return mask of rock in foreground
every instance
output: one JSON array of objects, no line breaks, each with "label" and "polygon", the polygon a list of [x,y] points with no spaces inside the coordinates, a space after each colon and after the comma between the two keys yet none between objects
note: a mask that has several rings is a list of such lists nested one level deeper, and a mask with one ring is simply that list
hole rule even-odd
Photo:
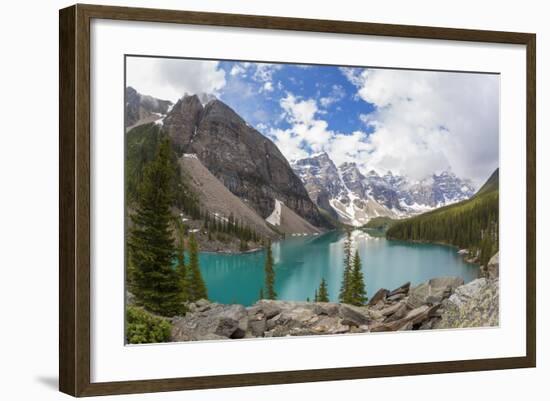
[{"label": "rock in foreground", "polygon": [[301,302],[262,300],[249,307],[238,305],[222,305],[202,300],[190,305],[188,313],[183,317],[175,317],[172,321],[172,341],[185,341],[208,340],[336,334],[469,327],[477,327],[498,325],[498,281],[481,278],[463,286],[463,280],[455,277],[434,278],[413,288],[407,283],[391,291],[383,289],[376,293],[368,305],[359,307],[345,304],[317,302]]}]

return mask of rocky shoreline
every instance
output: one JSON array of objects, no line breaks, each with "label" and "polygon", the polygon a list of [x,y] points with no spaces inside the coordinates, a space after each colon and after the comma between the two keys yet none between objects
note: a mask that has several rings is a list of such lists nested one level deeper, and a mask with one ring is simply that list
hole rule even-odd
[{"label": "rocky shoreline", "polygon": [[249,307],[237,304],[225,305],[202,300],[189,305],[189,311],[184,317],[177,316],[171,319],[172,326],[171,341],[196,341],[272,337],[298,336],[436,329],[499,326],[499,299],[498,254],[493,257],[485,270],[491,273],[465,284],[462,278],[454,277],[446,277],[434,278],[412,288],[409,282],[393,290],[381,289],[374,294],[367,305],[361,307],[338,303],[277,301],[279,300],[261,300]]}]

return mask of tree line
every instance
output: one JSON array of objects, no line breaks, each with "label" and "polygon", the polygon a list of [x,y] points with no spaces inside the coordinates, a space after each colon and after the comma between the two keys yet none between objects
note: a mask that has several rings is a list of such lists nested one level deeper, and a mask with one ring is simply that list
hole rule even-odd
[{"label": "tree line", "polygon": [[485,265],[498,249],[499,211],[499,194],[496,190],[468,200],[411,218],[395,222],[387,231],[385,236],[389,239],[437,242],[453,245],[470,251],[470,255],[478,258],[480,264]]},{"label": "tree line", "polygon": [[[207,289],[201,274],[198,256],[198,246],[194,233],[188,237],[189,255],[189,264],[185,260],[185,234],[179,230],[179,244],[175,244],[173,232],[173,218],[171,210],[174,200],[174,193],[172,184],[174,171],[171,162],[172,152],[170,140],[166,138],[161,140],[154,158],[144,166],[142,179],[138,187],[134,213],[130,216],[131,224],[127,243],[128,249],[128,279],[129,289],[135,297],[137,304],[154,313],[166,316],[171,316],[185,313],[185,302],[192,302],[202,298],[207,299]],[[177,266],[173,263],[177,257]]]}]

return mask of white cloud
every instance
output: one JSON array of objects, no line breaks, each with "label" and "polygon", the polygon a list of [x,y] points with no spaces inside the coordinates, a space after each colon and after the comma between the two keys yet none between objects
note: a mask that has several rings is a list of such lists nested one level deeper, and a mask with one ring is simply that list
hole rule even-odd
[{"label": "white cloud", "polygon": [[328,96],[319,98],[319,102],[322,107],[326,108],[335,103],[341,100],[345,97],[346,94],[344,88],[340,85],[334,84],[336,85],[333,85],[330,92]]},{"label": "white cloud", "polygon": [[482,183],[498,165],[499,103],[499,77],[495,75],[420,71],[341,69],[349,81],[357,87],[357,97],[375,106],[375,112],[360,115],[360,119],[373,131],[368,140],[372,148],[367,164],[375,169],[397,171],[420,179],[434,172],[451,168],[458,176],[471,178],[478,184]]},{"label": "white cloud", "polygon": [[145,57],[128,57],[126,69],[127,85],[135,88],[138,92],[174,102],[186,93],[198,94],[203,93],[217,95],[226,83],[225,72],[219,68],[219,62],[211,61],[180,59],[169,59]]},{"label": "white cloud", "polygon": [[253,75],[253,79],[259,82],[271,82],[276,71],[280,70],[283,66],[279,64],[257,63],[258,64],[253,64],[255,68],[254,74]]},{"label": "white cloud", "polygon": [[274,89],[272,82],[265,82],[263,86],[263,91],[267,92],[271,92],[275,90]]},{"label": "white cloud", "polygon": [[367,152],[371,149],[371,145],[367,142],[367,134],[361,131],[356,131],[350,134],[339,133],[329,129],[326,121],[318,117],[319,111],[317,103],[314,99],[301,99],[288,92],[287,97],[280,99],[280,105],[284,111],[283,116],[292,127],[285,129],[272,129],[270,133],[278,147],[289,160],[293,160],[305,157],[310,153],[326,151],[337,165],[347,162],[356,162],[360,168],[364,167]]},{"label": "white cloud", "polygon": [[269,135],[274,141],[279,149],[288,160],[295,160],[303,158],[307,156],[308,152],[303,149],[303,140],[300,136],[293,132],[289,129],[285,130],[279,129],[270,129]]}]

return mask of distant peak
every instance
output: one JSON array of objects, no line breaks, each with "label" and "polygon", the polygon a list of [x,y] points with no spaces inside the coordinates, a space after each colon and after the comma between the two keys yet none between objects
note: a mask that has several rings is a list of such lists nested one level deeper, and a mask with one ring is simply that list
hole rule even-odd
[{"label": "distant peak", "polygon": [[370,176],[379,176],[379,174],[373,169],[371,169],[367,174]]},{"label": "distant peak", "polygon": [[329,155],[324,151],[323,151],[321,152],[320,152],[310,155],[309,158],[314,158],[319,159],[321,158],[326,159],[330,159]]}]

